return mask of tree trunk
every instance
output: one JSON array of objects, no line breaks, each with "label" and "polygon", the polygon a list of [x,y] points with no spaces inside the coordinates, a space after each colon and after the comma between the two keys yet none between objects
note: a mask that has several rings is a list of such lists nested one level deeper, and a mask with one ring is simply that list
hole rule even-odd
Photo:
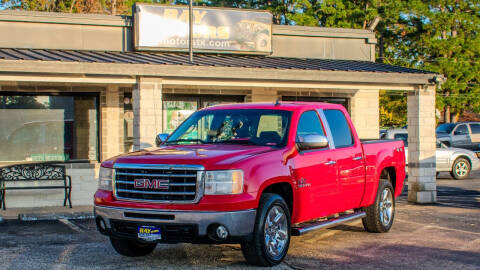
[{"label": "tree trunk", "polygon": [[446,119],[444,119],[446,123],[451,123],[451,110],[449,105],[447,105],[446,107],[445,105],[444,112],[444,118]]},{"label": "tree trunk", "polygon": [[111,15],[116,15],[116,0],[111,0]]},{"label": "tree trunk", "polygon": [[379,61],[376,62],[384,63],[384,39],[382,34],[379,38]]}]

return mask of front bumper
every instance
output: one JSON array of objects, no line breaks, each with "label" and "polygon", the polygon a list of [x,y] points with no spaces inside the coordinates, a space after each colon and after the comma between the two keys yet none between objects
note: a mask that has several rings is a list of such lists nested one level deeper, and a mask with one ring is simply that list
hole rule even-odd
[{"label": "front bumper", "polygon": [[131,227],[138,225],[158,225],[165,226],[167,231],[174,229],[182,231],[185,237],[175,238],[174,242],[192,242],[203,241],[200,239],[208,239],[208,235],[211,230],[212,226],[221,225],[225,226],[228,230],[229,236],[228,240],[235,240],[247,238],[251,236],[253,232],[256,215],[256,210],[254,209],[239,211],[224,212],[202,211],[183,211],[161,210],[142,209],[99,206],[95,206],[94,211],[96,219],[101,218],[105,221],[106,231],[99,230],[104,234],[110,236],[124,238],[135,238],[135,234],[122,232],[118,230],[119,223],[125,229],[127,225]]},{"label": "front bumper", "polygon": [[476,170],[480,169],[480,159],[478,158],[472,157],[471,160],[471,170]]}]

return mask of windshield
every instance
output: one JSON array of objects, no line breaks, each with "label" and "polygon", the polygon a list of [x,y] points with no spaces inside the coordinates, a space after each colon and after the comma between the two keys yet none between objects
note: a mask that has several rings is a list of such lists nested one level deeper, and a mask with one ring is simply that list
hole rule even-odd
[{"label": "windshield", "polygon": [[455,126],[455,124],[447,123],[446,124],[442,124],[437,127],[436,132],[439,133],[447,133],[447,134],[451,133]]},{"label": "windshield", "polygon": [[177,128],[165,143],[168,144],[246,144],[270,146],[286,146],[287,135],[291,112],[278,110],[242,109],[244,110],[211,110],[197,111]]}]

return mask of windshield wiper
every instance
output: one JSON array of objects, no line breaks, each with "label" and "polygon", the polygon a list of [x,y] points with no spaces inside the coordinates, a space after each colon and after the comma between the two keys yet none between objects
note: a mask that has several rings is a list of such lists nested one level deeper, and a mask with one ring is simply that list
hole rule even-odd
[{"label": "windshield wiper", "polygon": [[180,139],[176,140],[168,141],[165,143],[167,144],[182,142],[198,142],[202,144],[206,144],[206,142],[200,139]]}]

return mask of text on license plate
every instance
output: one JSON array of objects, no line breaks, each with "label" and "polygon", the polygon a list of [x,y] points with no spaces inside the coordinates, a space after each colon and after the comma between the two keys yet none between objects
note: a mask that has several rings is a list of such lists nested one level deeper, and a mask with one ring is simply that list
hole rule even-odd
[{"label": "text on license plate", "polygon": [[138,226],[138,238],[146,241],[150,241],[161,240],[161,234],[160,227],[152,226]]}]

